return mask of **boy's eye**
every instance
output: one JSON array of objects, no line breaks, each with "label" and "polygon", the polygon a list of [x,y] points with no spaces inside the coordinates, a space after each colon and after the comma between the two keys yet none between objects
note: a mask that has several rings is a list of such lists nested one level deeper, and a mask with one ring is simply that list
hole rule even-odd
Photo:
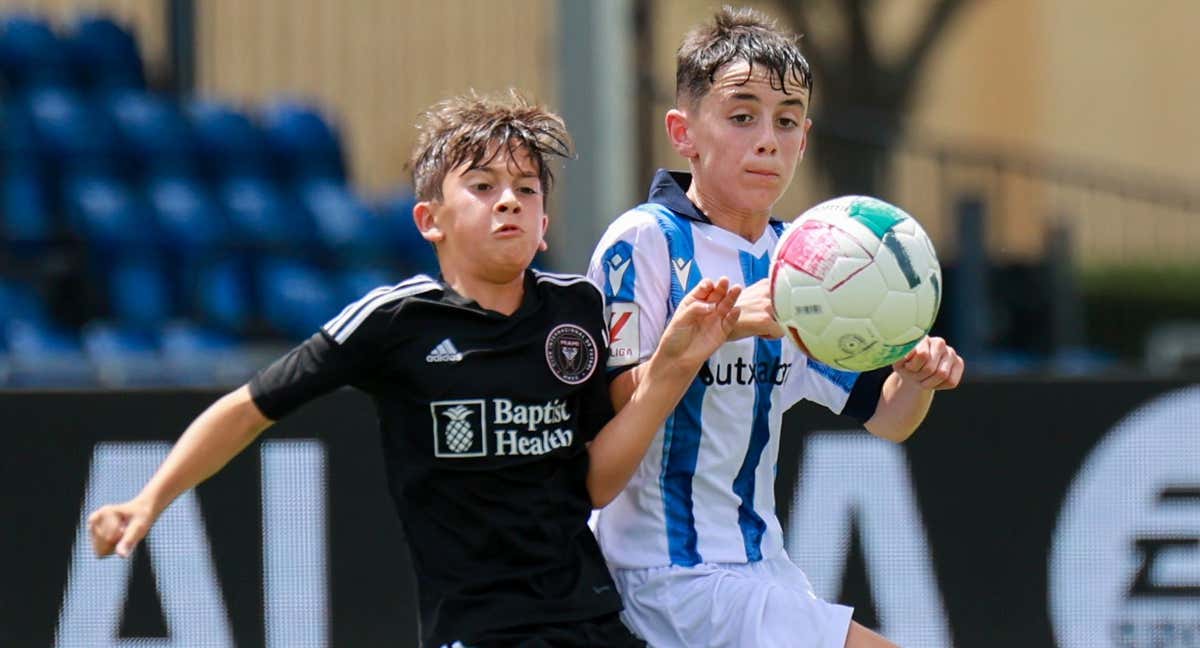
[{"label": "boy's eye", "polygon": [[734,115],[730,118],[734,123],[741,124],[746,124],[751,123],[754,119],[752,115],[746,114],[737,114],[739,115]]},{"label": "boy's eye", "polygon": [[519,187],[518,190],[522,193],[528,195],[536,195],[540,192],[535,188],[526,186],[527,187]]},{"label": "boy's eye", "polygon": [[789,129],[794,128],[798,126],[798,122],[791,118],[787,117],[783,117],[778,120],[779,125],[784,128]]},{"label": "boy's eye", "polygon": [[473,183],[472,188],[481,192],[490,190],[493,186],[488,183],[483,182]]}]

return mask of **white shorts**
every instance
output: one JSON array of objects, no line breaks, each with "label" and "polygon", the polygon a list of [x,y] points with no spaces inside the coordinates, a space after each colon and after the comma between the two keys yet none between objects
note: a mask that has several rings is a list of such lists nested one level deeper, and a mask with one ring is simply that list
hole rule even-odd
[{"label": "white shorts", "polygon": [[844,648],[853,608],[828,603],[816,597],[804,572],[784,556],[743,564],[701,564],[691,568],[674,566],[639,569],[613,569],[613,575],[626,607],[620,616],[626,625],[654,648],[749,647]]}]

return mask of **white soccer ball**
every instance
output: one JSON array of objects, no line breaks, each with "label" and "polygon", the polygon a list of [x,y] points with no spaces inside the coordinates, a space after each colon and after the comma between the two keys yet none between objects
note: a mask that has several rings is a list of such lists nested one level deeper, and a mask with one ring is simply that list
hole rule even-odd
[{"label": "white soccer ball", "polygon": [[772,256],[770,280],[773,303],[777,319],[791,338],[811,357],[832,367],[859,372],[880,368],[899,360],[929,332],[940,306],[942,287],[941,271],[932,242],[916,220],[898,207],[872,197],[846,196],[820,203],[803,213],[784,230]]}]

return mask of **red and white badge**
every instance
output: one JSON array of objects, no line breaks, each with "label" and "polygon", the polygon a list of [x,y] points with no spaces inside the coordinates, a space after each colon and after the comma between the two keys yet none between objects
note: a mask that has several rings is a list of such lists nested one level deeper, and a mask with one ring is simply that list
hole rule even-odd
[{"label": "red and white badge", "polygon": [[626,302],[613,302],[609,308],[609,334],[610,350],[608,366],[615,367],[637,364],[640,348],[639,321],[639,308],[636,303]]}]

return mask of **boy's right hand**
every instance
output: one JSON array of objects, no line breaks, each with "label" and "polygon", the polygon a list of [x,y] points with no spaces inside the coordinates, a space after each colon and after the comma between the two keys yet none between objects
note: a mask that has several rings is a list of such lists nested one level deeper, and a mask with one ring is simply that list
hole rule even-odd
[{"label": "boy's right hand", "polygon": [[122,557],[128,557],[149,530],[154,520],[151,508],[135,499],[121,504],[101,506],[88,517],[88,528],[94,551],[98,557],[105,557],[115,552]]},{"label": "boy's right hand", "polygon": [[737,306],[740,310],[740,315],[728,339],[733,340],[749,337],[761,337],[769,339],[778,339],[783,337],[784,331],[776,319],[770,291],[770,278],[765,278],[747,287],[737,301]]},{"label": "boy's right hand", "polygon": [[738,316],[738,309],[735,304],[742,286],[731,285],[727,278],[723,277],[716,281],[706,278],[684,297],[660,339],[658,351],[684,366],[697,368],[705,361],[727,340]]}]

